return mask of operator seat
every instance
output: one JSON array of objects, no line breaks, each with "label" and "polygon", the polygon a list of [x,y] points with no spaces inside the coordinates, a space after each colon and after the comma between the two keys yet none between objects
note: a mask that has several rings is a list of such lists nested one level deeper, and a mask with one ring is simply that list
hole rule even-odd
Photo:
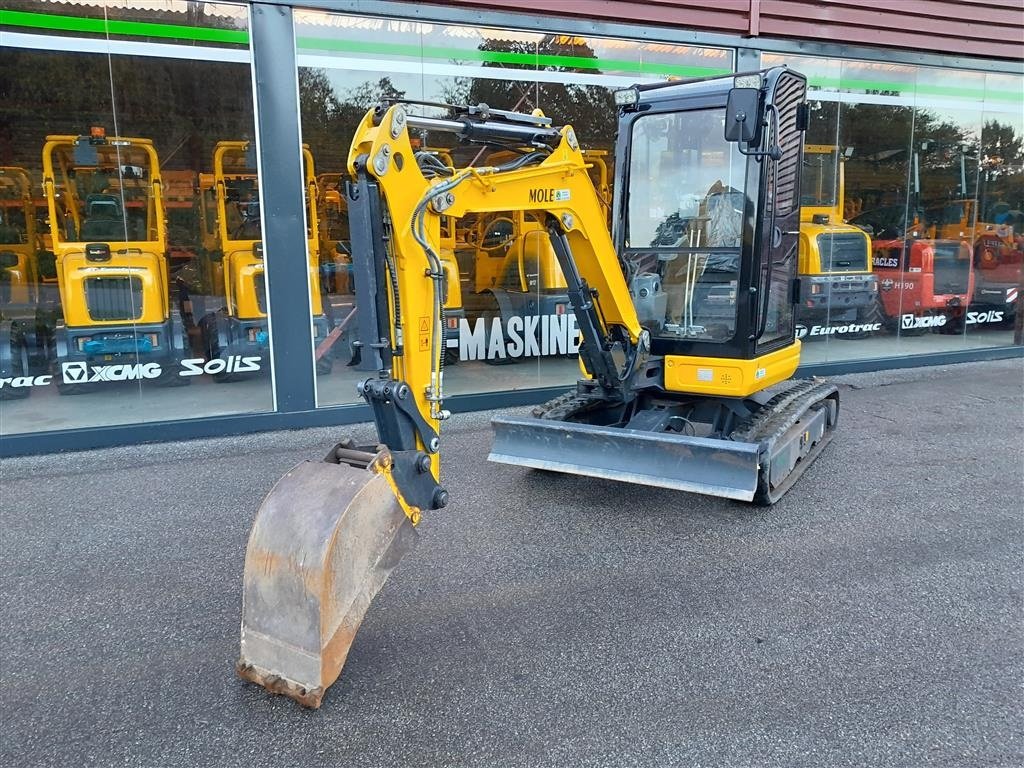
[{"label": "operator seat", "polygon": [[126,223],[120,200],[117,196],[108,194],[90,194],[86,199],[86,220],[81,224],[80,240],[101,242],[118,241],[122,242],[128,239]]}]

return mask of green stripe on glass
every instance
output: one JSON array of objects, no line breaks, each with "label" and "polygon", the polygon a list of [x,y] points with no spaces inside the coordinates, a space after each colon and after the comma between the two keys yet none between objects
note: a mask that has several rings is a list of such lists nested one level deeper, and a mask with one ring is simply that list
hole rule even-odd
[{"label": "green stripe on glass", "polygon": [[90,34],[142,37],[242,45],[248,45],[248,31],[206,27],[198,27],[161,23],[78,17],[19,11],[0,10],[0,26],[8,26]]},{"label": "green stripe on glass", "polygon": [[984,100],[1015,101],[1024,101],[1024,93],[1007,91],[986,90],[983,85],[979,88],[962,87],[922,83],[826,77],[810,75],[809,85],[843,91],[894,91],[901,95],[911,96],[915,94],[924,95],[934,95],[963,98],[980,102]]},{"label": "green stripe on glass", "polygon": [[[730,73],[724,68],[550,54],[537,54],[349,40],[317,37],[298,37],[299,49],[401,56],[420,59],[468,61],[532,67],[557,67],[668,76],[699,77]],[[247,31],[138,21],[112,20],[0,9],[0,26],[101,35],[153,38],[246,46],[250,40]],[[985,90],[945,85],[904,83],[896,81],[849,79],[810,76],[811,86],[849,91],[897,91],[902,95],[918,94],[963,98],[977,101],[990,100],[1016,103],[1024,100],[1024,95],[1019,91]]]},{"label": "green stripe on glass", "polygon": [[604,59],[576,56],[495,51],[435,46],[347,40],[343,39],[299,36],[296,41],[300,51],[335,51],[349,53],[361,53],[447,61],[466,61],[518,65],[536,68],[551,66],[602,71],[625,71],[646,74],[657,74],[693,76],[703,76],[729,73],[731,69],[721,68],[677,65],[654,62],[647,63],[627,60]]}]

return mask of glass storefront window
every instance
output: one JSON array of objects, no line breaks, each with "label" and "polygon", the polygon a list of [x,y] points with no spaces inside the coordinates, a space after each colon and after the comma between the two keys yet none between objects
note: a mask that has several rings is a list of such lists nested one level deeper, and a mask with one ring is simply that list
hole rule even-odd
[{"label": "glass storefront window", "polygon": [[[262,278],[262,234],[255,167],[254,116],[248,45],[248,11],[244,4],[214,3],[165,4],[8,2],[0,13],[0,63],[10,87],[0,104],[0,433],[6,434],[272,410],[266,298]],[[233,142],[241,148],[238,157],[218,167],[218,149]]]},{"label": "glass storefront window", "polygon": [[883,357],[1012,344],[1012,321],[1019,308],[1024,215],[1024,158],[1020,149],[1024,136],[1024,79],[1017,76],[887,63],[764,54],[763,65],[787,64],[808,76],[811,113],[803,173],[799,315],[806,362]]},{"label": "glass storefront window", "polygon": [[[486,104],[493,108],[526,112],[540,109],[558,125],[572,124],[591,164],[590,175],[608,211],[611,203],[616,115],[612,90],[639,82],[725,73],[733,69],[733,50],[573,35],[552,32],[435,24],[307,11],[295,11],[303,137],[317,162],[320,234],[320,275],[331,326],[327,339],[317,347],[317,356],[334,358],[333,372],[317,378],[319,405],[356,402],[355,382],[364,375],[352,366],[356,311],[349,261],[343,185],[345,161],[352,134],[368,108],[389,97],[430,103],[409,107],[418,114],[440,118],[447,111],[436,104]],[[442,261],[449,278],[445,310],[448,333],[444,376],[446,394],[471,393],[568,384],[578,378],[575,327],[562,276],[538,219],[503,211],[443,221]],[[451,134],[428,132],[416,137],[420,154],[443,166],[492,165],[507,161],[514,148],[458,143]],[[536,328],[535,338],[522,339],[519,328]]]},{"label": "glass storefront window", "polygon": [[[274,410],[266,281],[264,235],[256,146],[247,5],[239,3],[74,3],[10,0],[0,12],[0,62],[10,86],[0,103],[0,434]],[[1024,247],[1024,105],[1021,76],[892,63],[765,54],[762,65],[786,64],[809,75],[811,120],[802,172],[799,327],[807,363],[1008,345],[1019,306]],[[295,16],[307,224],[307,259],[319,405],[355,403],[357,318],[345,194],[348,142],[367,109],[390,100],[408,100],[418,115],[444,117],[451,103],[548,114],[556,125],[573,124],[609,219],[616,159],[614,88],[672,77],[698,77],[733,71],[732,49],[569,34],[555,29],[507,29],[297,10]],[[442,264],[447,276],[445,379],[448,395],[566,385],[577,378],[575,326],[560,270],[536,216],[499,211],[442,220]],[[651,182],[631,195],[627,215],[635,264],[671,290],[655,319],[663,331],[727,338],[735,328],[735,231],[744,191],[734,148],[678,136],[711,137],[719,128],[693,124],[684,131],[640,119],[632,173]],[[432,170],[507,162],[519,148],[465,143],[436,130],[416,134],[417,161]],[[689,181],[663,190],[657,181],[670,174]]]}]

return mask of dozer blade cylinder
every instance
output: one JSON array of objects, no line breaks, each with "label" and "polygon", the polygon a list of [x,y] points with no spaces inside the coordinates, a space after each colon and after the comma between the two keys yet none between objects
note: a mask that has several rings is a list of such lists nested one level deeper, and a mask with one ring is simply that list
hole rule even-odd
[{"label": "dozer blade cylinder", "polygon": [[533,418],[497,418],[491,419],[495,438],[488,459],[496,462],[680,490],[746,501],[753,500],[758,483],[760,445],[666,433]]},{"label": "dozer blade cylinder", "polygon": [[240,659],[236,668],[240,676],[315,709],[319,706],[325,691],[339,676],[356,633],[371,602],[403,554],[415,544],[415,530],[383,475],[344,464],[305,462],[296,466],[275,485],[260,506],[248,543],[244,569]]}]

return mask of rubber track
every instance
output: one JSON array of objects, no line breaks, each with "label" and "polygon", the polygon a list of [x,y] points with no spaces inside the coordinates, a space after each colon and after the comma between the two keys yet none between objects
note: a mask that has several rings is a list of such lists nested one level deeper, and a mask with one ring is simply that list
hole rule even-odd
[{"label": "rubber track", "polygon": [[806,392],[809,397],[801,402],[792,402],[781,411],[774,414],[775,418],[768,419],[761,426],[749,439],[758,442],[766,440],[770,443],[779,437],[815,405],[837,391],[836,386],[825,383],[819,383],[819,385]]},{"label": "rubber track", "polygon": [[[733,432],[730,438],[735,441],[758,442],[775,434],[772,424],[789,413],[791,404],[799,401],[805,404],[805,397],[820,387],[825,396],[835,390],[835,386],[813,379],[797,382],[778,393],[763,405],[755,417],[749,422]],[[814,400],[821,399],[817,396]],[[804,410],[804,404],[800,410]]]},{"label": "rubber track", "polygon": [[[837,386],[828,383],[812,381],[810,387],[792,388],[780,394],[784,396],[795,395],[795,397],[786,397],[787,402],[778,409],[768,411],[754,423],[744,437],[749,442],[765,445],[768,457],[773,454],[775,441],[782,437],[797,421],[830,396],[838,392]],[[778,485],[774,494],[770,489],[768,480],[769,464],[764,464],[759,473],[757,490],[754,500],[756,504],[769,506],[783,496],[813,461],[817,454],[831,439],[831,430],[826,429],[822,443],[811,453],[810,460],[797,465]],[[733,439],[737,439],[740,435],[734,435]]]},{"label": "rubber track", "polygon": [[575,390],[571,390],[566,393],[533,408],[531,414],[537,418],[551,420],[564,420],[580,410],[592,401],[587,398],[579,397]]}]

